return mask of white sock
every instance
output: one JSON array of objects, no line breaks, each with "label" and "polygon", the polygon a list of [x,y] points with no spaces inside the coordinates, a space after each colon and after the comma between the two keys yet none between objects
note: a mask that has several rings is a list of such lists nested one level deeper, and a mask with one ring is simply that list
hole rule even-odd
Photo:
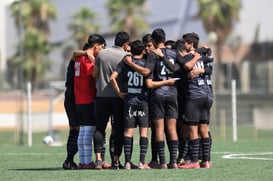
[{"label": "white sock", "polygon": [[85,164],[88,164],[92,162],[92,146],[93,138],[95,130],[95,126],[83,126],[85,127],[84,132],[83,144],[84,150],[84,156]]},{"label": "white sock", "polygon": [[77,141],[78,145],[78,149],[79,161],[80,164],[85,164],[84,155],[84,146],[83,142],[84,138],[84,127],[82,126],[80,126],[80,129],[78,137],[78,143]]}]

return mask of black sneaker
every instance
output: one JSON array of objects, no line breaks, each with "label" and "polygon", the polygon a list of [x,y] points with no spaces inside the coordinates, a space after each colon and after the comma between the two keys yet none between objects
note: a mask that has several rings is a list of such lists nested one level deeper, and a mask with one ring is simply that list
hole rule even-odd
[{"label": "black sneaker", "polygon": [[76,163],[66,160],[65,160],[63,164],[63,169],[66,170],[76,170],[78,167]]},{"label": "black sneaker", "polygon": [[123,169],[124,168],[119,161],[114,161],[113,163],[112,161],[111,168],[114,169],[118,170],[119,169]]},{"label": "black sneaker", "polygon": [[101,160],[97,160],[95,164],[95,168],[96,170],[100,170],[103,169],[103,162]]}]

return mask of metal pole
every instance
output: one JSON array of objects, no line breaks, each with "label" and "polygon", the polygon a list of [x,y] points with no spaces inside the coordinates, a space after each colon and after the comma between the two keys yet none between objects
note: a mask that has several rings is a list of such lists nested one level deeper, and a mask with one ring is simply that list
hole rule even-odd
[{"label": "metal pole", "polygon": [[23,112],[23,97],[24,91],[23,84],[24,86],[23,65],[24,52],[23,45],[23,35],[24,29],[22,13],[22,0],[20,0],[19,3],[19,39],[19,53],[21,60],[21,64],[19,68],[19,79],[18,77],[19,83],[18,81],[20,92],[20,116],[19,122],[20,120],[20,125],[19,130],[20,128],[19,137],[19,144],[21,144],[22,145],[24,141],[23,142],[24,130]]},{"label": "metal pole", "polygon": [[236,80],[233,79],[232,82],[232,118],[233,122],[232,120],[233,134],[233,141],[236,142],[237,140],[237,112],[236,97]]},{"label": "metal pole", "polygon": [[28,130],[28,146],[31,147],[32,145],[32,120],[31,111],[32,113],[31,104],[32,106],[31,101],[31,84],[28,80],[27,87],[27,114],[28,112],[27,116]]},{"label": "metal pole", "polygon": [[52,137],[53,137],[52,123],[53,119],[53,115],[54,99],[54,88],[52,84],[52,82],[50,82],[49,87],[49,95],[50,103],[49,114],[48,129],[48,135]]}]

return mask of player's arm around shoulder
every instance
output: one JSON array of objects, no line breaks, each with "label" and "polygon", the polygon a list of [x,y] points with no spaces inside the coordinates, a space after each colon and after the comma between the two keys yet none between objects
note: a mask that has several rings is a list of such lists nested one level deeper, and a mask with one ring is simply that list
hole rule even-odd
[{"label": "player's arm around shoulder", "polygon": [[123,61],[135,71],[144,76],[148,76],[151,72],[150,69],[146,68],[147,67],[143,67],[139,65],[138,65],[132,61],[132,56],[130,56],[126,55],[123,60]]}]

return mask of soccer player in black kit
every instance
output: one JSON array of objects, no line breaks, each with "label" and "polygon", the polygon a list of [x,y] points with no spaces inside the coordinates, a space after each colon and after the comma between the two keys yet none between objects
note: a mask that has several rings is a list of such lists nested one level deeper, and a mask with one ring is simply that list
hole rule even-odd
[{"label": "soccer player in black kit", "polygon": [[[184,104],[185,108],[183,112],[183,125],[187,128],[182,130],[185,131],[183,139],[188,140],[188,145],[190,157],[189,159],[190,161],[178,166],[178,167],[182,169],[195,168],[201,168],[198,161],[199,147],[199,136],[198,132],[199,124],[204,122],[205,120],[209,120],[209,111],[210,105],[208,99],[208,91],[206,83],[203,74],[199,74],[194,77],[183,77],[186,78],[187,87],[185,87],[185,93],[186,99]],[[195,33],[188,33],[183,36],[183,42],[188,54],[183,56],[178,56],[177,62],[179,63],[180,67],[189,72],[194,69],[205,69],[205,65],[204,60],[196,50],[198,47],[199,40],[199,36]],[[209,139],[208,132],[200,134],[204,142],[205,139],[205,144],[202,144],[203,147],[203,154],[207,155],[209,148],[204,148],[204,145],[209,146]],[[176,71],[171,68],[171,64],[167,65],[171,70]],[[203,156],[203,159],[209,159]]]},{"label": "soccer player in black kit", "polygon": [[[110,78],[112,86],[116,92],[124,101],[124,105],[123,109],[124,113],[124,123],[125,127],[124,136],[124,145],[125,163],[124,168],[129,170],[131,167],[131,157],[133,149],[133,135],[134,129],[138,124],[140,137],[139,136],[140,153],[138,169],[151,169],[145,162],[145,157],[147,152],[148,144],[148,129],[149,125],[148,102],[148,91],[145,84],[145,77],[134,70],[123,61],[121,61],[115,70],[112,74]],[[131,51],[133,58],[133,62],[143,67],[144,67],[146,62],[143,58],[144,52],[144,44],[140,40],[136,40],[131,43]],[[118,77],[123,81],[119,85],[116,80]]]},{"label": "soccer player in black kit", "polygon": [[[177,168],[176,159],[178,148],[178,139],[176,129],[176,122],[178,110],[177,103],[177,90],[175,84],[175,79],[173,79],[173,74],[165,65],[159,56],[154,53],[148,54],[147,60],[146,67],[152,72],[146,80],[147,86],[149,88],[151,88],[150,95],[150,115],[154,125],[156,134],[155,141],[156,148],[159,155],[159,169],[173,168]],[[153,51],[161,51],[168,61],[175,63],[176,59],[176,52],[171,49],[165,48],[164,43],[166,39],[165,33],[163,29],[158,28],[153,31],[151,37],[156,50]],[[165,150],[164,129],[166,129],[168,135],[166,136],[169,140],[169,144],[170,160],[168,166],[167,166],[165,158]]]},{"label": "soccer player in black kit", "polygon": [[78,136],[79,132],[79,123],[77,119],[76,107],[74,91],[74,68],[75,60],[71,59],[67,68],[65,87],[66,85],[64,104],[65,109],[69,122],[69,133],[67,141],[67,157],[63,164],[63,169],[68,170],[72,170],[77,169],[77,165],[74,161],[74,157],[78,150],[77,143]]}]

